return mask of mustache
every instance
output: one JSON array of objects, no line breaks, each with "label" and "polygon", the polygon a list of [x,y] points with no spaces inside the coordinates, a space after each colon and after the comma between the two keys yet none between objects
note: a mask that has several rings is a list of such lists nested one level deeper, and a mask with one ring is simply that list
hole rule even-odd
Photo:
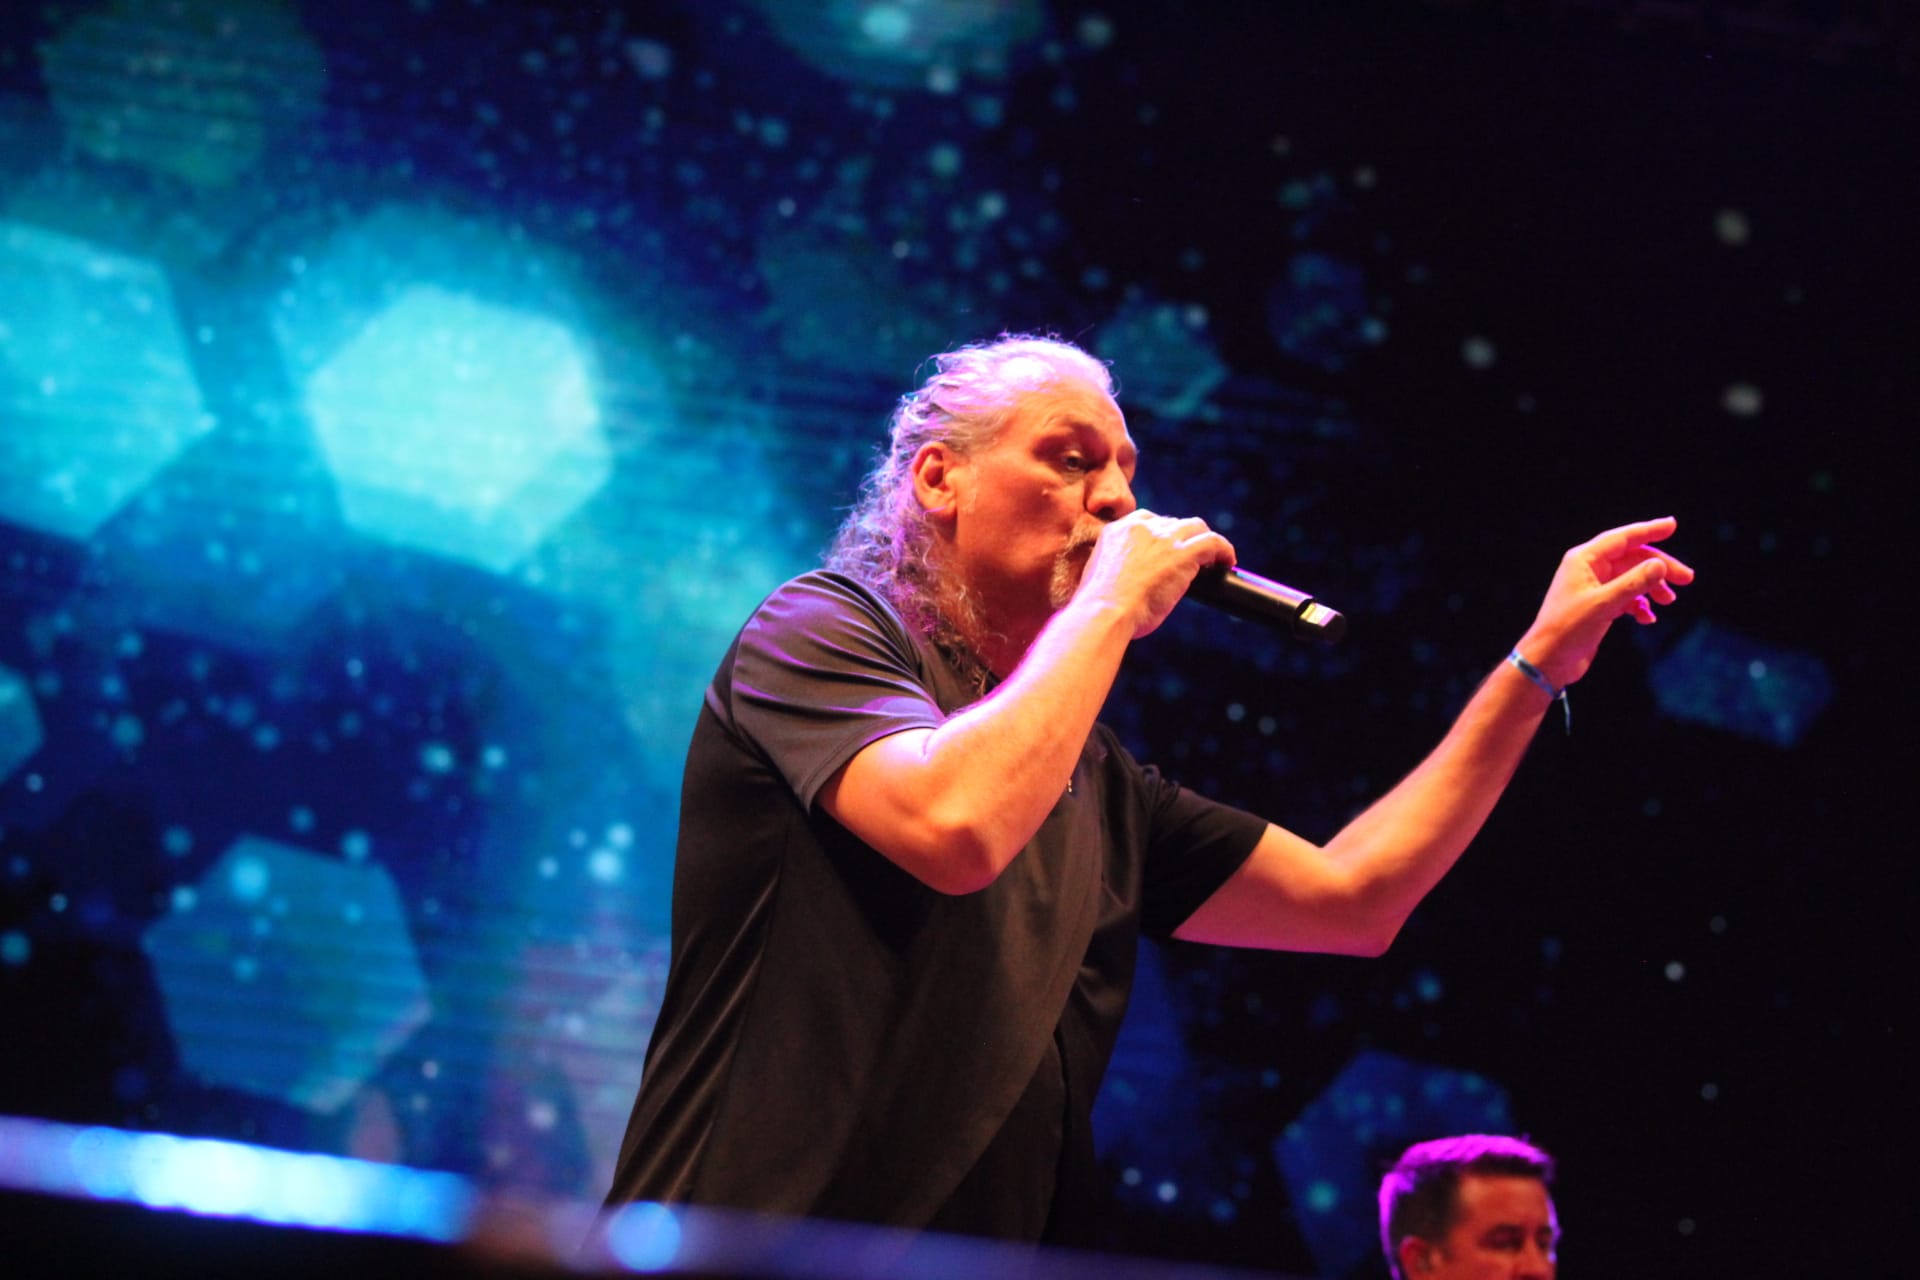
[{"label": "mustache", "polygon": [[1082,552],[1089,553],[1100,536],[1101,525],[1080,525],[1072,530],[1065,544],[1055,558],[1049,589],[1049,602],[1056,609],[1064,606],[1072,596],[1077,585],[1082,567]]},{"label": "mustache", "polygon": [[1104,526],[1096,524],[1076,526],[1061,552],[1062,557],[1068,557],[1084,550],[1091,549],[1098,540]]}]

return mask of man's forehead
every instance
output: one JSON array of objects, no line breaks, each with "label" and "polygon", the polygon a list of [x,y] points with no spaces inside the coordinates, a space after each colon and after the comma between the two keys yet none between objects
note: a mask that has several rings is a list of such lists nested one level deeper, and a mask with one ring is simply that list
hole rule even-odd
[{"label": "man's forehead", "polygon": [[1498,1227],[1511,1225],[1530,1231],[1541,1225],[1548,1225],[1557,1236],[1558,1230],[1557,1214],[1547,1187],[1540,1180],[1518,1175],[1487,1175],[1468,1173],[1461,1177],[1456,1196],[1458,1216],[1454,1229],[1472,1237]]},{"label": "man's forehead", "polygon": [[1112,396],[1096,386],[1079,380],[1063,380],[1029,394],[1022,406],[1029,418],[1038,424],[1065,423],[1090,426],[1116,437],[1128,447],[1135,443],[1127,432],[1124,416]]}]

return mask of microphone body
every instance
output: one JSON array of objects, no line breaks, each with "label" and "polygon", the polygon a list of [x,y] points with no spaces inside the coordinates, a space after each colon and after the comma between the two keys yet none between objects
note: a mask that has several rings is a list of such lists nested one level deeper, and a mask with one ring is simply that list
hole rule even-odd
[{"label": "microphone body", "polygon": [[1187,597],[1241,619],[1284,629],[1297,637],[1330,645],[1344,636],[1346,621],[1342,614],[1318,602],[1310,594],[1236,567],[1212,566],[1200,572],[1187,591]]}]

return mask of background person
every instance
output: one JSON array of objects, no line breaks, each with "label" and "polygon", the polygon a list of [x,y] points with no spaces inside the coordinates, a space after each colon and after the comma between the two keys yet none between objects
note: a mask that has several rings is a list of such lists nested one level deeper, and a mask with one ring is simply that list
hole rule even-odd
[{"label": "background person", "polygon": [[1408,1148],[1384,1178],[1379,1193],[1381,1243],[1390,1269],[1397,1280],[1554,1280],[1560,1226],[1550,1192],[1555,1166],[1545,1152],[1523,1140],[1497,1135],[1470,1134],[1424,1142]]}]

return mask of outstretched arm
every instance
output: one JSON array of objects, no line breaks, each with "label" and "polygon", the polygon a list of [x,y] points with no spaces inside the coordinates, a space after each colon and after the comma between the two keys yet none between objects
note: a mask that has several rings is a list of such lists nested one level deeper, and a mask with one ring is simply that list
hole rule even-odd
[{"label": "outstretched arm", "polygon": [[[1450,868],[1480,828],[1510,779],[1551,701],[1548,694],[1510,662],[1503,662],[1482,683],[1437,748],[1407,777],[1320,848],[1279,826],[1270,826],[1248,861],[1175,932],[1181,939],[1260,948],[1375,955],[1385,950],[1415,906]],[[1558,689],[1584,676],[1613,620],[1625,615],[1644,625],[1655,622],[1655,606],[1674,603],[1675,587],[1693,581],[1693,570],[1655,545],[1675,532],[1672,517],[1615,528],[1565,553],[1532,626],[1516,648]]]}]

